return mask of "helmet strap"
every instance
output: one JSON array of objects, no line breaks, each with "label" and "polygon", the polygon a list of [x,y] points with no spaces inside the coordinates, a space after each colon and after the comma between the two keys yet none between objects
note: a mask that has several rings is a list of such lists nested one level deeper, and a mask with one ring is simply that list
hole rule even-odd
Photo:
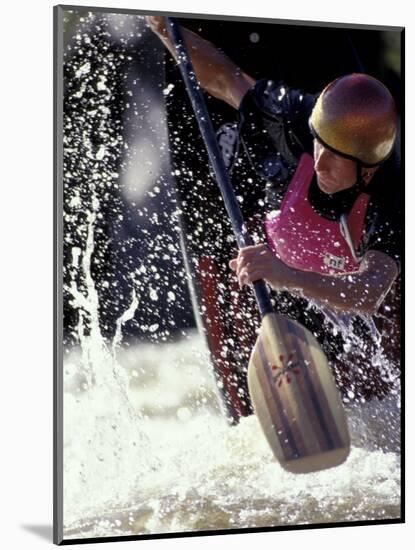
[{"label": "helmet strap", "polygon": [[359,194],[366,191],[366,183],[363,177],[363,167],[361,163],[362,162],[356,161],[356,168],[357,176],[355,186]]}]

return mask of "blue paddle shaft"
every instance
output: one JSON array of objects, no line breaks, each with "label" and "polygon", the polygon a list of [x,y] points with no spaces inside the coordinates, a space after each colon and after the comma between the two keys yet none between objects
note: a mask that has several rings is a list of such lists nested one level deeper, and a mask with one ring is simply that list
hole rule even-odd
[{"label": "blue paddle shaft", "polygon": [[[247,230],[226,168],[217,141],[215,133],[202,91],[197,81],[191,61],[188,55],[180,27],[175,18],[167,17],[167,30],[171,41],[175,48],[178,65],[188,93],[209,157],[212,168],[229,216],[239,249],[254,244]],[[262,318],[273,310],[266,284],[263,280],[253,282],[253,288],[260,313]]]}]

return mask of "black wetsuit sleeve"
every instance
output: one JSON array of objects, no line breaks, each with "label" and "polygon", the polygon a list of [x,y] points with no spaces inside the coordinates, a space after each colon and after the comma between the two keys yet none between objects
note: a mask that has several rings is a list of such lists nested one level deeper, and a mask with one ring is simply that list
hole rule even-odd
[{"label": "black wetsuit sleeve", "polygon": [[374,250],[381,251],[394,259],[400,270],[403,251],[403,221],[404,217],[403,198],[404,183],[400,163],[393,157],[380,167],[379,172],[374,176],[366,222],[366,227],[363,242],[363,252]]},{"label": "black wetsuit sleeve", "polygon": [[299,90],[289,88],[282,82],[277,83],[269,80],[260,80],[247,92],[242,101],[239,112],[239,130],[244,149],[257,173],[266,180],[273,183],[275,187],[281,186],[289,180],[297,165],[300,157],[304,152],[312,152],[312,142],[313,138],[309,129],[308,121],[317,96],[303,93]]},{"label": "black wetsuit sleeve", "polygon": [[401,255],[403,244],[402,217],[400,217],[401,211],[398,201],[390,203],[391,207],[386,208],[386,204],[376,205],[373,209],[373,219],[372,224],[368,226],[364,251],[376,250],[384,253],[391,257],[396,263],[400,271],[401,265]]}]

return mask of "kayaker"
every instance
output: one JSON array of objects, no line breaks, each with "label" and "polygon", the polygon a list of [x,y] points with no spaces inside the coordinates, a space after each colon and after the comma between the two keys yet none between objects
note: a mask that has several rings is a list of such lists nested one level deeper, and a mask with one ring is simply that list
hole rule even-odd
[{"label": "kayaker", "polygon": [[[386,297],[395,297],[391,308],[398,309],[399,291],[395,283],[394,292],[390,292],[400,273],[400,192],[393,155],[397,132],[397,114],[394,100],[385,86],[372,76],[360,73],[344,75],[327,85],[320,95],[309,94],[290,88],[284,83],[265,79],[257,81],[245,73],[214,45],[184,27],[183,33],[199,83],[210,94],[237,109],[239,116],[238,131],[243,148],[258,175],[264,181],[266,209],[258,214],[263,220],[264,242],[241,250],[229,263],[241,286],[263,278],[284,297],[276,308],[298,319],[317,335],[335,368],[339,385],[344,387],[345,395],[367,398],[373,395],[383,396],[391,388],[392,375],[371,368],[379,341],[375,335],[370,342],[363,324],[355,316],[372,317],[387,303]],[[363,334],[364,349],[353,352],[339,335],[339,326],[344,327],[347,318],[351,332]],[[163,17],[148,17],[147,22],[174,56],[174,50],[168,39]],[[395,347],[399,344],[399,330],[395,326],[389,331]],[[228,155],[235,159],[239,153],[236,149]]]}]

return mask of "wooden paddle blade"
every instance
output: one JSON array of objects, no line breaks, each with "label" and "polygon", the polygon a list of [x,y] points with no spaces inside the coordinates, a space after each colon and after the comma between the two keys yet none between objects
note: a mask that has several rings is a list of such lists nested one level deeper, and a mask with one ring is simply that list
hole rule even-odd
[{"label": "wooden paddle blade", "polygon": [[248,371],[248,385],[254,408],[263,430],[275,456],[286,470],[296,473],[306,473],[324,469],[339,465],[347,458],[350,448],[350,439],[344,410],[341,399],[325,356],[313,335],[299,324],[275,313],[270,313],[263,318],[260,333],[251,356]]}]

